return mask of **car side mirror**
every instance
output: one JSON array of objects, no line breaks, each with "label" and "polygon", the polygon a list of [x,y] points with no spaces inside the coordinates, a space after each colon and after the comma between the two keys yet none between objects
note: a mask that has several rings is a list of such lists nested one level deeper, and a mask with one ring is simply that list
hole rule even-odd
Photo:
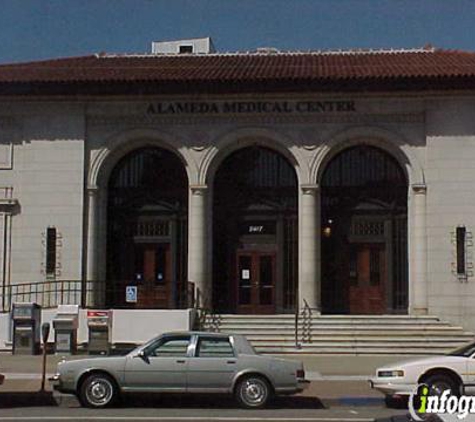
[{"label": "car side mirror", "polygon": [[148,359],[146,354],[144,350],[143,349],[138,352],[138,353],[133,356],[135,358],[140,358],[145,361],[148,361]]}]

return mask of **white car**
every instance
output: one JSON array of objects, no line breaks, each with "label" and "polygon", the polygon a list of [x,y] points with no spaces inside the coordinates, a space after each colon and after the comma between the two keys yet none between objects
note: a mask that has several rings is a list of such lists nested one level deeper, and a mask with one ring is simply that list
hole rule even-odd
[{"label": "white car", "polygon": [[429,386],[432,393],[440,395],[444,390],[450,390],[452,394],[458,395],[463,393],[466,387],[475,387],[475,341],[445,355],[410,360],[396,363],[377,369],[375,377],[369,380],[371,387],[384,393],[387,397],[387,402],[410,395],[422,383]]}]

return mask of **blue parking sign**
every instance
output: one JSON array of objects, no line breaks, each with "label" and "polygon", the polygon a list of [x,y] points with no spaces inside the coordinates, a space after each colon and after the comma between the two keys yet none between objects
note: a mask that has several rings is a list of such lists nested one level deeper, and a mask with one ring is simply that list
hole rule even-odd
[{"label": "blue parking sign", "polygon": [[126,286],[126,302],[129,303],[136,303],[137,301],[137,286],[129,285],[131,286]]}]

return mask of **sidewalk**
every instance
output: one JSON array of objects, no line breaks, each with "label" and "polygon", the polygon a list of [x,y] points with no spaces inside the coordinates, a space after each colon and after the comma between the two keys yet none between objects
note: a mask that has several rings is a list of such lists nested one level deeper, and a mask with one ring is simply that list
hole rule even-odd
[{"label": "sidewalk", "polygon": [[[376,368],[386,363],[401,360],[401,356],[354,356],[338,355],[326,356],[285,356],[289,358],[304,360],[307,378],[312,381],[309,388],[301,395],[305,397],[316,397],[324,407],[349,406],[384,406],[384,396],[379,392],[370,388],[367,379],[375,373]],[[39,394],[41,382],[42,356],[13,356],[9,354],[0,354],[0,373],[5,374],[5,382],[0,387],[0,407],[19,407],[23,404],[28,406],[35,405],[57,405],[58,398],[63,402],[77,400],[72,396],[63,396],[56,392],[53,396],[48,381],[46,386],[47,394]],[[47,377],[55,373],[57,363],[63,359],[69,360],[84,358],[88,355],[70,356],[64,356],[48,355],[47,364]]]}]

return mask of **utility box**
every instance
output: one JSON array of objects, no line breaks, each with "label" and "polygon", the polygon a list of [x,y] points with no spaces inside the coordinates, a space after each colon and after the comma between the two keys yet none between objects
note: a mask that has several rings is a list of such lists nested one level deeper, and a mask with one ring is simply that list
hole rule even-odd
[{"label": "utility box", "polygon": [[88,354],[109,354],[111,340],[110,342],[112,322],[112,313],[108,310],[91,310],[87,312],[88,334]]},{"label": "utility box", "polygon": [[12,307],[13,333],[13,354],[33,355],[40,353],[41,331],[41,307],[35,303],[22,303],[14,303]]},{"label": "utility box", "polygon": [[78,325],[79,305],[58,305],[57,314],[53,321],[53,325],[55,332],[55,354],[75,354],[77,347],[77,333]]}]

